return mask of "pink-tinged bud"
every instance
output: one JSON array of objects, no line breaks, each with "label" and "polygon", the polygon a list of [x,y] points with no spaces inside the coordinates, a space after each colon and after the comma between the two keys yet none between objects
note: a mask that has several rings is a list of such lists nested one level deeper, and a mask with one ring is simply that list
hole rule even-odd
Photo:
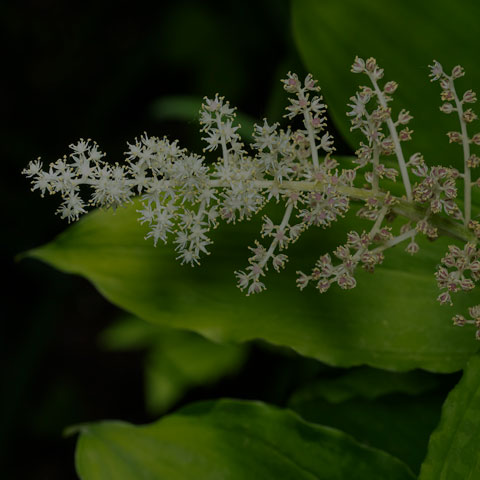
[{"label": "pink-tinged bud", "polygon": [[474,282],[470,279],[465,279],[467,278],[460,280],[460,282],[459,283],[462,290],[467,291],[472,290],[475,286]]},{"label": "pink-tinged bud", "polygon": [[464,316],[457,314],[452,319],[453,322],[455,326],[464,326],[467,322]]},{"label": "pink-tinged bud", "polygon": [[331,286],[331,282],[329,280],[323,279],[317,283],[317,289],[322,293],[326,292],[330,287]]},{"label": "pink-tinged bud", "polygon": [[477,254],[477,250],[474,243],[469,242],[465,244],[464,249],[464,254],[470,257],[473,255]]},{"label": "pink-tinged bud", "polygon": [[452,77],[455,79],[457,79],[463,76],[464,76],[465,73],[463,67],[462,67],[459,65],[458,65],[454,67],[452,71]]},{"label": "pink-tinged bud", "polygon": [[449,251],[453,256],[458,257],[462,255],[463,253],[461,249],[458,246],[454,245],[449,245],[448,247]]},{"label": "pink-tinged bud", "polygon": [[398,175],[399,174],[397,170],[393,168],[386,168],[384,174],[386,178],[392,180],[392,181],[396,181],[396,178]]},{"label": "pink-tinged bud", "polygon": [[304,85],[306,89],[314,91],[317,91],[321,89],[317,86],[317,81],[315,80],[311,74],[308,74],[305,79],[304,81]]},{"label": "pink-tinged bud", "polygon": [[275,270],[280,271],[283,267],[284,269],[285,264],[288,259],[288,257],[284,254],[281,254],[274,256],[272,260],[272,264]]},{"label": "pink-tinged bud", "polygon": [[431,77],[431,81],[435,81],[441,78],[443,74],[443,71],[442,66],[438,61],[434,60],[432,65],[429,66],[431,72],[429,76]]},{"label": "pink-tinged bud", "polygon": [[418,253],[419,249],[420,249],[418,244],[414,241],[412,240],[408,245],[405,250],[405,251],[411,255]]},{"label": "pink-tinged bud", "polygon": [[297,271],[297,275],[299,275],[296,281],[297,287],[301,289],[299,290],[303,290],[308,284],[310,279],[310,277],[299,271],[298,273]]},{"label": "pink-tinged bud", "polygon": [[390,227],[384,227],[379,230],[378,235],[381,239],[382,240],[387,240],[392,238],[392,235]]},{"label": "pink-tinged bud", "polygon": [[345,179],[346,182],[349,183],[353,182],[356,176],[356,171],[352,169],[348,169],[343,171],[343,175]]},{"label": "pink-tinged bud", "polygon": [[398,117],[398,123],[405,125],[413,119],[413,115],[412,117],[409,112],[405,110],[401,110]]},{"label": "pink-tinged bud", "polygon": [[375,59],[372,57],[368,58],[365,65],[367,71],[370,72],[374,72],[374,71],[376,68],[376,59]]},{"label": "pink-tinged bud", "polygon": [[300,82],[297,75],[294,73],[289,72],[287,75],[287,79],[283,80],[282,81],[285,90],[290,93],[297,93],[300,87]]},{"label": "pink-tinged bud", "polygon": [[471,139],[470,141],[475,144],[478,145],[480,145],[480,133],[476,133]]},{"label": "pink-tinged bud", "polygon": [[469,264],[469,269],[473,272],[480,272],[480,261],[476,260]]},{"label": "pink-tinged bud", "polygon": [[440,85],[443,91],[444,90],[449,90],[450,88],[450,83],[448,79],[445,78],[440,81]]},{"label": "pink-tinged bud", "polygon": [[328,254],[324,254],[326,255],[322,255],[317,262],[318,265],[322,267],[332,264],[330,255]]},{"label": "pink-tinged bud", "polygon": [[444,267],[439,267],[436,273],[435,274],[437,281],[446,282],[447,282],[449,275],[448,270]]},{"label": "pink-tinged bud", "polygon": [[334,255],[338,258],[343,260],[349,257],[350,256],[350,252],[349,249],[344,246],[338,246],[336,250],[334,251]]},{"label": "pink-tinged bud", "polygon": [[451,199],[455,198],[457,194],[457,190],[455,184],[455,180],[451,179],[444,182],[443,188],[445,195],[447,199]]},{"label": "pink-tinged bud", "polygon": [[359,99],[360,97],[364,103],[368,103],[368,102],[372,96],[376,94],[374,90],[371,87],[367,86],[360,86],[361,92],[359,95]]},{"label": "pink-tinged bud", "polygon": [[432,167],[431,172],[431,173],[434,178],[441,179],[445,177],[449,172],[449,171],[446,167],[440,166],[439,166]]},{"label": "pink-tinged bud", "polygon": [[442,305],[448,303],[451,305],[453,305],[450,294],[447,292],[443,292],[437,297],[437,301],[441,303]]},{"label": "pink-tinged bud", "polygon": [[410,221],[404,224],[400,227],[400,234],[404,234],[405,233],[411,229],[411,225]]},{"label": "pink-tinged bud", "polygon": [[398,87],[398,86],[397,82],[394,81],[390,81],[386,83],[384,87],[384,92],[388,94],[392,94],[395,92]]},{"label": "pink-tinged bud", "polygon": [[460,288],[456,281],[451,281],[451,282],[447,284],[447,288],[449,292],[455,293],[459,291]]},{"label": "pink-tinged bud", "polygon": [[456,265],[455,260],[455,256],[449,253],[450,254],[445,255],[445,257],[443,257],[441,261],[445,266],[450,268],[455,266]]},{"label": "pink-tinged bud", "polygon": [[480,318],[480,305],[476,305],[471,307],[468,309],[470,315],[472,319],[476,319]]},{"label": "pink-tinged bud", "polygon": [[407,141],[411,140],[411,136],[413,132],[413,130],[412,130],[407,127],[399,132],[399,137],[400,141]]},{"label": "pink-tinged bud", "polygon": [[417,176],[422,177],[426,177],[428,174],[428,168],[426,164],[422,163],[413,170],[413,173]]},{"label": "pink-tinged bud", "polygon": [[359,245],[360,243],[360,238],[359,234],[355,231],[351,231],[347,233],[347,241],[350,245],[355,246]]},{"label": "pink-tinged bud", "polygon": [[321,278],[322,274],[321,270],[318,268],[314,268],[312,271],[311,279],[314,280],[319,280],[317,279]]},{"label": "pink-tinged bud", "polygon": [[454,96],[453,92],[449,90],[444,90],[441,94],[441,100],[444,101],[453,101],[455,97]]},{"label": "pink-tinged bud", "polygon": [[440,200],[438,199],[433,199],[430,203],[432,213],[438,213],[442,210],[442,206]]},{"label": "pink-tinged bud", "polygon": [[351,72],[356,73],[363,73],[365,70],[365,61],[361,58],[357,56],[356,57],[353,64],[351,68]]},{"label": "pink-tinged bud", "polygon": [[476,114],[474,113],[472,109],[468,108],[463,114],[463,118],[466,123],[470,123],[477,119],[478,118]]},{"label": "pink-tinged bud", "polygon": [[440,108],[440,110],[444,113],[449,114],[456,110],[451,103],[444,103]]},{"label": "pink-tinged bud", "polygon": [[460,132],[448,132],[447,135],[449,139],[449,143],[461,143],[462,141],[462,136]]},{"label": "pink-tinged bud", "polygon": [[395,144],[393,140],[389,137],[382,141],[381,145],[383,150],[384,150],[387,152],[393,151],[395,147]]},{"label": "pink-tinged bud", "polygon": [[471,90],[467,90],[464,94],[462,100],[463,103],[474,103],[477,101],[476,94],[475,92]]},{"label": "pink-tinged bud", "polygon": [[424,164],[424,158],[422,154],[418,152],[409,157],[408,165],[415,166],[419,166],[423,164]]},{"label": "pink-tinged bud", "polygon": [[341,289],[351,289],[355,287],[356,285],[356,280],[350,275],[346,273],[344,273],[338,278],[337,282]]},{"label": "pink-tinged bud", "polygon": [[383,78],[384,74],[384,69],[380,68],[379,69],[378,67],[374,70],[373,75],[376,80]]}]

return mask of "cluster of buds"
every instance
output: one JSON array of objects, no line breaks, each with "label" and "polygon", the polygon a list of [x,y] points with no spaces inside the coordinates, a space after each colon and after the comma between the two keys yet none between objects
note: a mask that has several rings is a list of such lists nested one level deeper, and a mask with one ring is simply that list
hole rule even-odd
[{"label": "cluster of buds", "polygon": [[[302,290],[311,280],[320,292],[325,292],[335,283],[343,290],[355,287],[357,266],[371,273],[383,260],[385,250],[407,241],[406,252],[414,254],[420,250],[415,237],[419,232],[434,240],[439,233],[452,233],[465,240],[465,247],[450,246],[436,274],[441,303],[451,303],[451,294],[460,290],[471,291],[480,277],[479,222],[471,218],[471,188],[475,183],[471,181],[470,169],[480,165],[480,158],[470,152],[470,144],[480,144],[480,134],[467,136],[467,126],[477,118],[471,108],[464,110],[463,105],[477,100],[470,89],[459,100],[453,81],[464,74],[462,67],[455,67],[449,77],[437,61],[431,68],[432,79],[441,81],[443,103],[441,110],[447,113],[458,112],[461,131],[448,133],[450,141],[463,143],[465,171],[439,166],[428,167],[419,152],[405,160],[402,143],[411,139],[412,131],[407,125],[413,117],[403,109],[394,118],[389,105],[398,86],[393,80],[379,86],[384,73],[373,58],[366,60],[356,57],[351,72],[367,74],[371,85],[362,87],[350,100],[352,129],[358,129],[365,137],[350,168],[341,168],[334,156],[333,138],[326,129],[326,108],[317,83],[309,73],[303,81],[291,72],[281,83],[290,97],[285,116],[299,127],[280,128],[278,123],[269,124],[267,119],[254,127],[253,140],[248,149],[242,142],[234,108],[220,95],[205,100],[200,112],[201,129],[206,146],[204,152],[216,152],[217,158],[212,161],[181,148],[176,141],[144,135],[129,145],[123,165],[107,163],[95,142],[82,140],[70,146],[72,153],[50,164],[45,171],[40,160],[33,161],[23,172],[42,195],[59,193],[63,200],[58,212],[64,219],[77,220],[90,206],[116,208],[140,197],[139,222],[149,225],[147,236],[154,243],[172,241],[182,264],[198,265],[202,255],[208,254],[211,243],[209,233],[222,220],[228,223],[249,219],[273,199],[282,205],[283,215],[278,222],[264,215],[261,235],[263,240],[254,243],[246,270],[235,272],[239,288],[252,295],[265,289],[264,278],[269,268],[280,271],[288,262],[287,249],[309,227],[326,228],[348,212],[352,200],[364,203],[356,214],[374,225],[362,233],[350,232],[345,243],[329,254],[322,255],[309,275],[299,272],[297,283]],[[390,194],[386,180],[394,181],[400,176],[404,187],[404,195],[401,199]],[[470,308],[471,321],[456,315],[455,324],[475,323],[479,329],[480,305]],[[462,213],[456,202],[457,191],[456,180],[464,180],[465,205]],[[399,215],[407,218],[397,231],[387,223]],[[364,168],[365,187],[356,177],[357,170]],[[382,157],[396,155],[396,165],[386,164]],[[422,179],[412,189],[409,172]],[[84,192],[85,188],[92,190],[89,197]],[[443,213],[443,221],[436,221]]]},{"label": "cluster of buds", "polygon": [[457,194],[456,180],[459,174],[458,170],[441,166],[429,167],[424,163],[413,170],[414,174],[424,179],[419,184],[414,185],[413,192],[415,201],[421,204],[428,204],[431,213],[436,214],[443,212],[457,219],[462,219],[462,214],[458,206],[455,201]]},{"label": "cluster of buds", "polygon": [[464,68],[458,65],[453,68],[450,76],[445,72],[442,66],[438,61],[434,61],[430,73],[431,81],[439,81],[441,89],[441,98],[444,103],[441,105],[440,110],[445,113],[449,114],[453,112],[457,112],[460,126],[460,132],[456,131],[446,132],[450,143],[458,143],[462,145],[464,157],[464,170],[463,174],[464,184],[464,200],[465,206],[464,225],[467,226],[471,219],[471,189],[473,184],[471,176],[471,168],[476,167],[479,163],[478,157],[470,152],[470,148],[471,144],[480,145],[480,132],[469,137],[467,126],[478,118],[474,111],[470,108],[465,109],[465,105],[477,102],[476,92],[469,90],[464,92],[461,99],[455,88],[455,81],[465,75]]},{"label": "cluster of buds", "polygon": [[468,242],[462,249],[454,245],[449,245],[447,254],[441,259],[441,264],[438,268],[435,274],[438,286],[442,291],[437,300],[442,304],[453,304],[451,294],[461,291],[469,291],[473,289],[480,278],[480,250],[476,248],[475,244]]},{"label": "cluster of buds", "polygon": [[[249,259],[249,266],[243,271],[235,272],[239,288],[247,291],[247,295],[261,291],[266,287],[261,280],[271,264],[276,271],[282,270],[289,258],[284,252],[290,244],[297,240],[302,232],[310,226],[328,227],[349,209],[349,198],[338,190],[338,186],[352,186],[355,178],[354,170],[337,171],[338,162],[330,157],[334,150],[332,136],[325,130],[326,122],[325,112],[326,107],[318,93],[320,89],[310,74],[301,82],[296,74],[289,73],[286,79],[282,81],[285,91],[293,95],[289,100],[286,117],[291,120],[300,116],[301,128],[293,130],[289,127],[286,133],[281,131],[277,134],[277,125],[270,127],[265,119],[263,127],[256,127],[254,144],[259,150],[256,157],[260,165],[264,166],[264,174],[272,178],[273,183],[269,195],[284,201],[285,209],[283,218],[277,226],[270,218],[265,217],[262,229],[262,238],[270,238],[270,244],[267,248],[258,241],[249,249],[254,253]],[[318,188],[309,192],[289,189],[285,183],[293,181],[318,183]],[[292,220],[296,217],[299,221],[291,225]]]},{"label": "cluster of buds", "polygon": [[[395,122],[392,117],[392,109],[388,105],[393,99],[392,95],[398,89],[398,84],[394,81],[387,81],[381,89],[377,81],[383,78],[384,71],[377,64],[375,59],[370,58],[366,61],[357,56],[351,70],[354,73],[361,73],[366,74],[371,82],[371,86],[362,86],[355,96],[350,98],[352,104],[347,104],[352,110],[346,113],[351,119],[352,126],[350,130],[359,129],[366,138],[367,143],[361,143],[360,148],[356,151],[358,168],[371,164],[373,169],[366,172],[365,178],[368,183],[372,185],[373,189],[378,190],[379,179],[387,178],[394,181],[399,173],[396,168],[386,167],[380,160],[382,155],[388,156],[396,153],[399,167],[405,187],[407,198],[411,201],[411,188],[400,142],[411,140],[412,130],[406,126],[413,117],[405,110],[401,110],[398,114]],[[373,100],[374,104],[369,110],[366,106]],[[397,129],[401,126],[405,126],[399,131]]]},{"label": "cluster of buds", "polygon": [[376,249],[370,248],[373,243],[384,243],[393,237],[388,227],[379,228],[377,223],[370,233],[363,232],[360,234],[355,231],[349,232],[347,236],[347,243],[337,247],[333,254],[341,263],[334,265],[331,257],[328,253],[320,257],[309,276],[302,272],[298,272],[297,284],[302,291],[311,281],[315,282],[315,286],[322,293],[326,292],[335,282],[341,289],[351,289],[356,286],[355,273],[356,268],[360,265],[368,272],[373,273],[375,266],[382,263],[384,258],[381,248]]},{"label": "cluster of buds", "polygon": [[459,326],[463,326],[467,324],[475,325],[476,329],[476,336],[477,340],[480,340],[480,305],[475,305],[468,309],[469,317],[467,320],[463,315],[457,314],[452,318],[454,325]]}]

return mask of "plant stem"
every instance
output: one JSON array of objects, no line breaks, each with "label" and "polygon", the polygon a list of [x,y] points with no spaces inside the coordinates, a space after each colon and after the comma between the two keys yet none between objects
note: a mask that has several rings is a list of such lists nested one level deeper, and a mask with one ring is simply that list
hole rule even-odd
[{"label": "plant stem", "polygon": [[[400,142],[395,125],[390,116],[386,121],[391,136],[395,146],[395,151],[406,192],[407,200],[411,201],[413,200],[412,191],[407,168]],[[374,87],[380,105],[384,108],[388,108],[386,100],[375,79],[371,73],[367,73]]]},{"label": "plant stem", "polygon": [[454,99],[458,115],[461,129],[463,151],[464,155],[464,171],[463,175],[464,181],[464,223],[466,227],[471,219],[471,175],[470,168],[468,165],[468,161],[470,157],[470,142],[468,135],[466,123],[463,117],[463,108],[462,103],[459,99],[454,86],[454,81],[452,77],[448,77],[451,90],[454,96]]}]

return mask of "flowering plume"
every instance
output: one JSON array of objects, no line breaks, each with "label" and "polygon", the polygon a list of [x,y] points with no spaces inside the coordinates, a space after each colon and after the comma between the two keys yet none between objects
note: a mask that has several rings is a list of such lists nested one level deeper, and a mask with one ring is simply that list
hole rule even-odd
[{"label": "flowering plume", "polygon": [[[356,214],[372,225],[363,230],[349,232],[345,243],[337,247],[332,254],[322,252],[309,274],[298,272],[297,285],[302,289],[312,282],[321,293],[335,284],[342,289],[355,288],[357,267],[372,273],[382,261],[387,250],[404,242],[410,255],[419,253],[418,235],[432,239],[444,233],[463,241],[463,248],[451,244],[435,275],[441,292],[438,301],[451,304],[453,292],[473,290],[480,278],[480,223],[472,219],[471,189],[480,185],[480,180],[472,181],[471,170],[480,165],[480,159],[470,151],[472,145],[480,145],[480,132],[469,136],[467,127],[478,118],[475,112],[464,105],[477,101],[473,90],[466,90],[460,100],[453,82],[465,74],[459,65],[448,76],[436,60],[431,67],[431,79],[441,84],[442,113],[458,113],[460,131],[447,132],[449,142],[462,144],[464,167],[463,172],[450,167],[428,165],[420,152],[405,158],[402,143],[412,140],[413,131],[408,125],[413,118],[407,110],[393,111],[390,105],[398,86],[394,80],[383,81],[384,71],[372,57],[366,60],[356,57],[351,72],[367,76],[369,83],[350,97],[348,114],[353,129],[360,131],[364,137],[351,164],[342,168],[334,156],[334,140],[326,128],[326,107],[315,79],[309,74],[302,80],[292,72],[282,82],[289,99],[285,117],[298,123],[299,128],[283,128],[265,119],[254,127],[253,142],[245,147],[238,132],[235,109],[222,97],[206,98],[200,112],[200,121],[206,153],[216,155],[212,161],[180,147],[176,141],[144,135],[127,146],[125,163],[109,164],[95,142],[83,139],[70,146],[70,154],[52,163],[44,171],[41,159],[31,162],[23,172],[42,195],[60,193],[62,201],[57,213],[70,221],[76,220],[91,207],[120,207],[140,195],[139,221],[148,225],[147,238],[155,243],[172,241],[181,264],[197,265],[213,244],[208,233],[223,221],[230,223],[249,219],[273,199],[282,205],[283,215],[277,220],[264,215],[260,238],[250,248],[252,254],[245,270],[235,272],[239,288],[249,295],[265,290],[264,277],[271,266],[278,273],[288,262],[287,249],[307,229],[314,227],[329,228],[338,218],[347,215],[352,202],[361,203]],[[469,319],[459,314],[453,318],[455,325],[475,324],[480,339],[480,306],[469,308]],[[402,180],[404,195],[395,198],[388,189],[389,182]],[[463,181],[464,204],[459,206],[457,199],[458,181]],[[395,216],[403,219],[398,227],[390,223]],[[419,178],[412,186],[411,178]]]}]

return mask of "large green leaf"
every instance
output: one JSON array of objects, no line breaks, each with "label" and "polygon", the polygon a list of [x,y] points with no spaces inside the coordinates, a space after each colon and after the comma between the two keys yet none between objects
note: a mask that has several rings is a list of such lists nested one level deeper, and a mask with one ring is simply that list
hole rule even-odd
[{"label": "large green leaf", "polygon": [[308,70],[318,78],[335,124],[344,136],[355,148],[358,138],[349,133],[350,123],[345,114],[347,101],[361,85],[368,84],[366,76],[352,74],[349,69],[356,55],[366,58],[373,56],[385,70],[385,80],[395,80],[400,84],[395,96],[394,111],[406,108],[416,118],[410,123],[415,132],[411,143],[406,150],[423,152],[428,162],[463,165],[461,150],[457,145],[449,146],[445,133],[450,130],[458,130],[458,118],[440,113],[439,85],[428,82],[429,66],[434,58],[442,63],[447,71],[457,64],[464,66],[468,75],[458,82],[463,90],[480,87],[480,65],[478,61],[478,44],[477,25],[480,14],[480,2],[469,0],[462,1],[461,8],[453,8],[452,3],[446,0],[405,0],[386,3],[381,0],[293,0],[293,29],[297,46]]},{"label": "large green leaf", "polygon": [[110,350],[120,350],[143,349],[147,351],[144,369],[145,399],[149,412],[153,414],[159,414],[171,407],[191,388],[214,382],[223,376],[234,372],[243,364],[246,357],[246,348],[242,345],[220,344],[211,341],[193,332],[174,329],[150,323],[136,317],[130,316],[116,322],[101,334],[101,344]]},{"label": "large green leaf", "polygon": [[452,390],[443,406],[441,420],[437,429],[432,435],[429,443],[427,456],[422,466],[419,480],[475,480],[480,478],[480,457],[479,453],[480,435],[480,354],[471,358],[458,385]]},{"label": "large green leaf", "polygon": [[[322,295],[312,288],[301,292],[295,286],[295,270],[311,268],[319,254],[332,249],[345,238],[345,231],[356,225],[344,221],[333,230],[310,230],[290,250],[292,260],[286,271],[267,277],[268,291],[247,298],[235,286],[233,270],[244,267],[249,249],[260,228],[257,222],[235,225],[221,226],[214,234],[213,254],[205,258],[201,267],[195,268],[180,266],[171,247],[154,247],[142,238],[147,231],[136,221],[138,205],[134,204],[116,212],[94,211],[49,244],[29,252],[30,256],[40,259],[66,272],[80,274],[89,279],[105,297],[124,309],[146,320],[173,327],[193,330],[207,337],[221,341],[244,341],[260,338],[278,345],[288,346],[303,354],[335,366],[350,366],[363,364],[396,370],[419,368],[442,372],[451,372],[462,368],[470,355],[480,348],[471,329],[454,327],[451,323],[452,308],[440,306],[435,299],[438,294],[433,272],[448,243],[445,238],[425,245],[420,254],[412,258],[399,249],[387,252],[387,259],[374,275],[363,272],[358,273],[358,287],[347,292],[334,288]],[[459,302],[458,308],[466,305]]]},{"label": "large green leaf", "polygon": [[429,437],[439,421],[441,408],[446,395],[445,387],[449,387],[454,379],[419,371],[404,373],[388,372],[364,367],[347,372],[335,378],[322,378],[294,393],[289,402],[289,406],[307,420],[313,422],[338,428],[352,435],[361,442],[384,450],[406,462],[417,473],[426,454]]},{"label": "large green leaf", "polygon": [[405,480],[415,478],[408,468],[395,458],[381,451],[364,446],[340,431],[307,423],[291,412],[282,410],[257,402],[245,402],[228,400],[193,405],[152,424],[138,427],[122,422],[106,422],[80,427],[81,433],[76,452],[76,467],[81,480],[136,480],[140,478],[144,480],[183,480],[188,478],[232,480],[250,478],[258,480],[275,478],[299,480],[303,479],[344,480],[354,478],[360,480]]}]

